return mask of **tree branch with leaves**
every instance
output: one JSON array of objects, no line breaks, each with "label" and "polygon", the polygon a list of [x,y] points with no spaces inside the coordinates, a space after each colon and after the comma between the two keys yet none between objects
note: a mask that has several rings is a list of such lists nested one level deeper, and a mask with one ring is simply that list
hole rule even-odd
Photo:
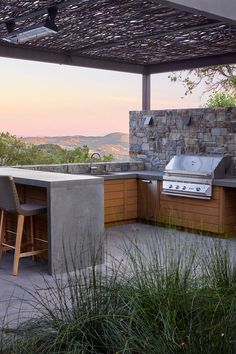
[{"label": "tree branch with leaves", "polygon": [[172,82],[181,82],[184,86],[186,90],[185,95],[191,94],[202,82],[206,85],[206,90],[202,93],[210,92],[214,94],[222,91],[232,95],[236,97],[236,65],[224,65],[222,66],[216,66],[197,69],[193,69],[188,71],[183,71],[178,73],[174,73],[169,76]]}]

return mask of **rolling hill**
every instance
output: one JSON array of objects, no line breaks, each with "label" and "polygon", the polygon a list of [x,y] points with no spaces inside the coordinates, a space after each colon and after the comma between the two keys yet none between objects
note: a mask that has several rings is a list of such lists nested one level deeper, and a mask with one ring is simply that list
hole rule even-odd
[{"label": "rolling hill", "polygon": [[102,154],[112,154],[116,160],[124,160],[128,158],[129,152],[129,135],[124,133],[115,132],[104,136],[83,136],[79,135],[73,136],[36,137],[25,137],[21,139],[27,143],[36,145],[47,144],[55,144],[67,149],[72,149],[78,146],[86,145],[90,148],[91,152],[98,152]]}]

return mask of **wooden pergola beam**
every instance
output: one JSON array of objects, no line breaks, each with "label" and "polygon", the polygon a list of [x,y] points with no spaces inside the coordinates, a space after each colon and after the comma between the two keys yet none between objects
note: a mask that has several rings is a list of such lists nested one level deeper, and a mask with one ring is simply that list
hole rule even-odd
[{"label": "wooden pergola beam", "polygon": [[150,65],[146,67],[146,73],[153,74],[175,71],[187,70],[212,66],[219,65],[236,64],[236,50],[235,53],[211,56],[203,57],[199,57],[191,59],[181,60],[173,62],[169,62],[157,64]]},{"label": "wooden pergola beam", "polygon": [[40,62],[51,63],[65,65],[84,67],[98,69],[126,72],[129,73],[142,74],[145,72],[145,68],[143,65],[133,64],[123,62],[99,59],[83,56],[67,54],[61,54],[54,52],[43,50],[19,47],[15,46],[7,45],[0,45],[0,57],[10,58],[15,59],[30,60]]}]

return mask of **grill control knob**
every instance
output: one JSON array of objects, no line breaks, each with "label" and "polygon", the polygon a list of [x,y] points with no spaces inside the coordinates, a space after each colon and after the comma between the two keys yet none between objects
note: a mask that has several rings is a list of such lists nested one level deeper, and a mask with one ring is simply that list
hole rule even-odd
[{"label": "grill control knob", "polygon": [[186,190],[186,186],[184,186],[183,185],[182,190]]},{"label": "grill control knob", "polygon": [[196,191],[200,191],[201,189],[202,188],[198,187],[197,186]]},{"label": "grill control knob", "polygon": [[179,186],[178,185],[174,188],[179,189]]},{"label": "grill control knob", "polygon": [[169,188],[172,188],[173,187],[171,183],[169,186]]}]

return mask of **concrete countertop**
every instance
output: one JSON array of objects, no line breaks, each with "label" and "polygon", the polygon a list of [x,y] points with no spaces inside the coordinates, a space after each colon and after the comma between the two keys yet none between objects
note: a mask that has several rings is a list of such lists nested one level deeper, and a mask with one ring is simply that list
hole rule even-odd
[{"label": "concrete countertop", "polygon": [[98,184],[103,182],[103,178],[86,175],[77,175],[49,172],[30,170],[7,167],[2,167],[0,170],[0,175],[6,175],[14,177],[16,183],[21,184],[36,186],[42,187],[55,186],[77,185],[84,184],[88,185],[89,184]]},{"label": "concrete countertop", "polygon": [[[155,171],[138,171],[116,172],[110,175],[100,176],[95,176],[87,174],[70,174],[50,172],[46,172],[35,170],[30,170],[18,168],[4,167],[0,167],[0,175],[6,175],[13,176],[16,182],[20,184],[24,184],[29,185],[42,187],[55,186],[77,185],[102,183],[103,179],[105,180],[124,179],[131,178],[146,179],[163,180],[163,172]],[[213,185],[232,188],[236,188],[236,176],[230,177],[222,179],[217,179],[213,180]]]},{"label": "concrete countertop", "polygon": [[147,179],[162,180],[163,174],[162,172],[154,171],[129,171],[125,172],[114,172],[114,174],[108,175],[103,176],[104,180],[123,179],[132,178]]},{"label": "concrete countertop", "polygon": [[[163,172],[153,171],[147,171],[143,170],[145,171],[140,171],[126,172],[120,173],[118,172],[111,175],[104,176],[104,180],[120,179],[131,178],[147,179],[162,180],[163,178]],[[222,179],[217,179],[213,180],[213,184],[214,186],[218,186],[236,188],[236,176],[231,176],[233,177],[229,177]]]},{"label": "concrete countertop", "polygon": [[231,177],[222,179],[217,179],[213,180],[213,185],[218,186],[233,188],[236,188],[236,176]]}]

